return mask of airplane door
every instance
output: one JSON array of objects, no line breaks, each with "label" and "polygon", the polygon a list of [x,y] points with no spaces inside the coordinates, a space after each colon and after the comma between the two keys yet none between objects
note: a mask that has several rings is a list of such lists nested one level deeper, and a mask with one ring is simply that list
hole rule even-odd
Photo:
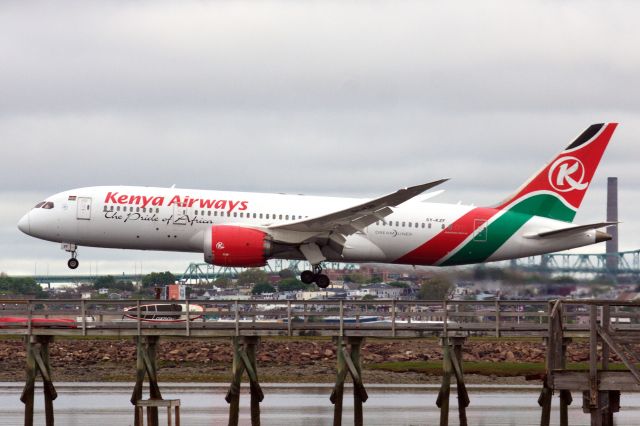
[{"label": "airplane door", "polygon": [[478,242],[486,242],[487,240],[487,227],[484,227],[486,220],[482,219],[474,219],[474,234],[473,241]]},{"label": "airplane door", "polygon": [[77,197],[77,219],[84,220],[91,220],[91,209],[92,199],[89,197]]}]

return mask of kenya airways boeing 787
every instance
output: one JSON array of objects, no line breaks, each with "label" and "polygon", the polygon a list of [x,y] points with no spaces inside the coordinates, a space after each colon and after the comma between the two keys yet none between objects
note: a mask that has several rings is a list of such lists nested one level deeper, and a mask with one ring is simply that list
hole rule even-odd
[{"label": "kenya airways boeing 787", "polygon": [[517,258],[579,247],[611,239],[609,235],[597,229],[611,224],[606,222],[578,226],[571,223],[581,203],[607,145],[616,127],[616,123],[592,125],[510,197],[493,207],[478,207],[424,202],[415,198],[425,191],[442,183],[444,179],[403,189],[375,199],[362,199],[128,186],[86,187],[58,193],[39,203],[19,221],[18,228],[28,235],[59,243],[72,254],[67,266],[73,269],[78,268],[77,246],[151,250],[203,252],[205,261],[219,266],[254,267],[263,265],[271,258],[307,260],[314,268],[301,273],[301,281],[324,287],[329,286],[329,278],[321,272],[323,261],[392,263],[415,265],[459,265]]}]

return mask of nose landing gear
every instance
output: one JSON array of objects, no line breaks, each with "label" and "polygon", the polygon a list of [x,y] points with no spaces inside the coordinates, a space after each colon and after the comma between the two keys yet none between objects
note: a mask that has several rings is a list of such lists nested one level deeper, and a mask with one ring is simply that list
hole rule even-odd
[{"label": "nose landing gear", "polygon": [[71,253],[71,257],[68,261],[67,264],[70,269],[74,269],[78,268],[79,264],[79,262],[77,259],[77,245],[73,244],[65,243],[62,244],[62,249],[66,251]]},{"label": "nose landing gear", "polygon": [[323,288],[327,288],[330,284],[330,280],[327,275],[321,273],[323,268],[321,264],[316,264],[318,265],[313,265],[313,272],[309,270],[303,271],[300,276],[302,283],[308,284],[315,283],[318,287]]}]

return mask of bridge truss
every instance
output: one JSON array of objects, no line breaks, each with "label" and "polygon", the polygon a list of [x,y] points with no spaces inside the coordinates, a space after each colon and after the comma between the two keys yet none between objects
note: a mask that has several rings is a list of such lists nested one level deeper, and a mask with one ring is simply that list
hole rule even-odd
[{"label": "bridge truss", "polygon": [[600,275],[606,275],[616,279],[622,276],[629,276],[635,278],[640,278],[640,249],[636,250],[619,252],[610,254],[604,253],[574,254],[575,253],[556,253],[511,260],[510,264],[512,268],[545,274],[573,274],[582,273]]}]

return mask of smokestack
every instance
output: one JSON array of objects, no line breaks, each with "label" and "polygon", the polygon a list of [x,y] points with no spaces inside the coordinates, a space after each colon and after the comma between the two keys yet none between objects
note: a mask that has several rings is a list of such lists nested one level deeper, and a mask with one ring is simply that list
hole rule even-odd
[{"label": "smokestack", "polygon": [[[607,221],[616,222],[618,221],[618,181],[617,177],[608,177],[607,184]],[[606,242],[606,253],[610,256],[607,256],[607,268],[611,270],[616,270],[618,267],[618,259],[617,254],[619,250],[618,245],[618,226],[610,226],[606,228],[606,232],[611,235],[612,239]]]}]

